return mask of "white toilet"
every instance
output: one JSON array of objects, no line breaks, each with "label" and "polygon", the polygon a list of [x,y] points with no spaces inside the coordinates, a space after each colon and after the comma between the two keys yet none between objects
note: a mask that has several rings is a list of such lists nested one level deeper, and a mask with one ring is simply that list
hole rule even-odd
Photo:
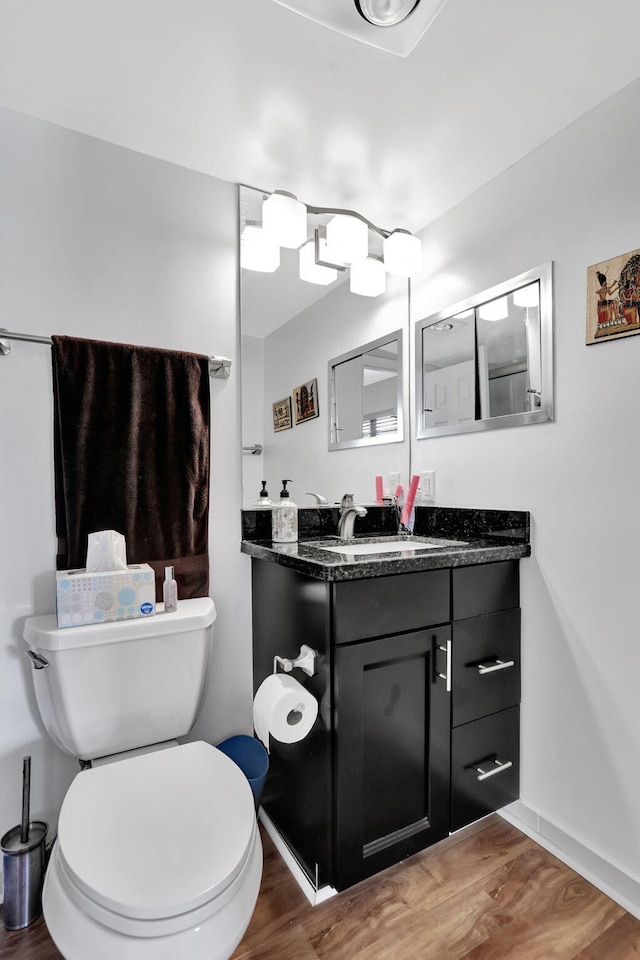
[{"label": "white toilet", "polygon": [[174,738],[184,736],[193,726],[203,699],[215,609],[212,599],[181,600],[177,613],[58,630],[55,616],[29,618],[23,633],[35,668],[33,674],[38,707],[49,735],[62,750],[93,765],[74,778],[61,807],[57,840],[47,870],[43,892],[43,912],[50,934],[67,960],[228,960],[243,936],[255,907],[262,871],[262,850],[251,788],[239,767],[213,746],[200,741],[179,745]]}]

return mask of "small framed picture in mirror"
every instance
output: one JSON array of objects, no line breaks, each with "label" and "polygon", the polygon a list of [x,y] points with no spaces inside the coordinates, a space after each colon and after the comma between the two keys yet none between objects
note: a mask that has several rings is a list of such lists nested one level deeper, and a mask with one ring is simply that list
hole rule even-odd
[{"label": "small framed picture in mirror", "polygon": [[314,379],[295,388],[293,393],[295,413],[295,421],[296,425],[311,419],[318,417],[319,413],[317,387],[317,379]]},{"label": "small framed picture in mirror", "polygon": [[273,414],[273,425],[274,433],[292,428],[292,417],[291,398],[287,397],[272,404]]}]

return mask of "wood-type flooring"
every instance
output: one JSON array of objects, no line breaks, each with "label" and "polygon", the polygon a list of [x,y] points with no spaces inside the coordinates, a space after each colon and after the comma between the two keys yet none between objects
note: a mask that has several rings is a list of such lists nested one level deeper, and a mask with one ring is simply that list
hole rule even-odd
[{"label": "wood-type flooring", "polygon": [[[557,859],[499,817],[492,816],[352,888],[312,909],[268,838],[263,832],[265,859],[261,891],[252,921],[232,960],[640,960],[640,922]],[[0,928],[0,957],[4,960],[61,960],[41,918],[24,931],[9,932]]]}]

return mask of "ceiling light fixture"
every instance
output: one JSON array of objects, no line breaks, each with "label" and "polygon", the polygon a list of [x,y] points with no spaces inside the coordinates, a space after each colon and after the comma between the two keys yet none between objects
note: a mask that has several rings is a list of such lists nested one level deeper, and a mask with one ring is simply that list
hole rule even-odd
[{"label": "ceiling light fixture", "polygon": [[[262,204],[262,229],[255,221],[247,221],[242,233],[241,264],[244,268],[265,272],[275,270],[279,264],[279,246],[299,250],[299,277],[308,282],[327,285],[335,281],[339,273],[351,268],[351,291],[366,296],[377,296],[386,290],[386,273],[403,278],[409,278],[419,271],[422,265],[422,247],[420,239],[404,229],[386,230],[379,228],[355,211],[333,208],[306,206],[293,195],[281,190],[265,195]],[[369,254],[370,233],[382,241],[383,259]],[[271,246],[271,259],[265,254],[265,261],[253,252],[259,242]],[[328,218],[326,224],[316,226],[319,217]],[[278,261],[274,266],[273,249],[275,245]],[[316,222],[308,223],[308,216],[314,217]]]},{"label": "ceiling light fixture", "polygon": [[[280,5],[314,22],[355,40],[402,57],[409,56],[446,4],[448,0],[320,0],[274,0]],[[283,19],[282,28],[287,26]]]},{"label": "ceiling light fixture", "polygon": [[383,27],[396,25],[406,20],[419,4],[420,0],[354,0],[358,12],[366,21],[374,25]]}]

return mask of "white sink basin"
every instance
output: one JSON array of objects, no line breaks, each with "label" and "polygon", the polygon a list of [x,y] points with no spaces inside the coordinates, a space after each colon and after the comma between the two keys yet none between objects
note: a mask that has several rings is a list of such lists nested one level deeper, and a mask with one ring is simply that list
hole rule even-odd
[{"label": "white sink basin", "polygon": [[314,543],[309,545],[326,552],[356,556],[409,552],[438,549],[449,547],[465,546],[466,542],[434,538],[428,540],[398,539],[391,538],[378,542],[370,542],[358,543],[348,542],[338,545],[327,546]]}]

